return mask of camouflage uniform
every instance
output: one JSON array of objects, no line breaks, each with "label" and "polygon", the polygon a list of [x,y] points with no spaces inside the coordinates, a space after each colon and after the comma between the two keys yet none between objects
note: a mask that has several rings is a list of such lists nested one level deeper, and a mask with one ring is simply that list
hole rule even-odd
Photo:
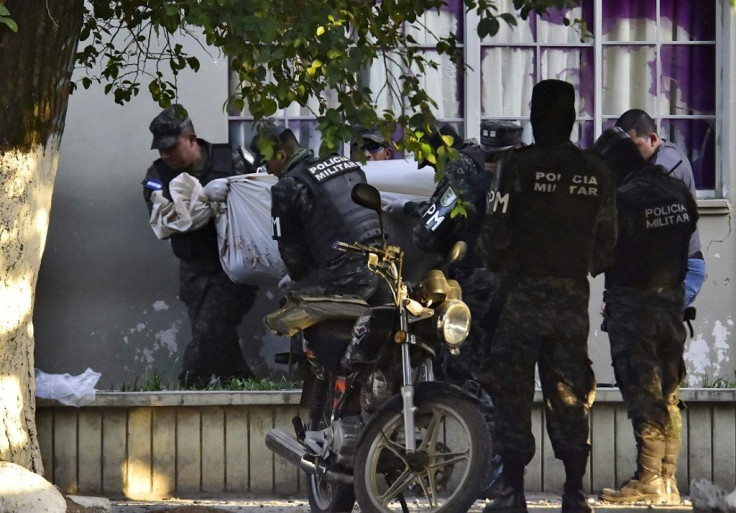
[{"label": "camouflage uniform", "polygon": [[206,385],[212,374],[224,380],[232,378],[252,378],[253,374],[245,361],[239,342],[237,326],[255,302],[257,287],[241,285],[231,281],[223,270],[219,262],[180,260],[179,298],[186,304],[192,332],[192,340],[185,349],[180,377],[181,381],[196,385]]},{"label": "camouflage uniform", "polygon": [[686,331],[683,322],[685,287],[683,282],[687,269],[688,249],[698,216],[697,207],[686,185],[668,173],[663,166],[645,166],[631,172],[617,189],[617,200],[619,215],[619,238],[615,265],[606,271],[605,310],[605,323],[611,346],[611,354],[616,380],[632,421],[637,448],[637,470],[635,476],[620,491],[605,489],[600,493],[603,500],[625,501],[643,494],[657,502],[680,502],[674,477],[677,460],[681,446],[681,421],[680,408],[684,407],[678,396],[678,391],[685,374],[683,354]]},{"label": "camouflage uniform", "polygon": [[540,380],[545,399],[546,427],[556,456],[561,459],[570,454],[588,452],[588,413],[594,397],[595,380],[587,350],[589,323],[587,312],[589,293],[587,279],[519,276],[508,294],[480,381],[489,388],[497,409],[494,446],[501,454],[512,452],[521,464],[527,465],[536,450],[531,428],[531,411],[535,385],[535,364],[538,364]]},{"label": "camouflage uniform", "polygon": [[[213,375],[223,380],[234,378],[248,378],[254,376],[244,358],[240,347],[237,327],[254,302],[259,287],[233,284],[220,265],[216,231],[213,221],[202,228],[188,232],[173,234],[170,239],[173,252],[180,260],[180,278],[179,297],[186,305],[191,327],[192,337],[185,350],[179,379],[183,384],[199,387],[206,386]],[[166,198],[172,200],[167,186],[173,178],[185,171],[198,177],[199,181],[204,185],[215,179],[243,173],[246,166],[242,158],[226,144],[214,145],[199,138],[198,143],[202,149],[205,159],[197,169],[178,171],[170,169],[162,159],[156,160],[148,170],[142,183],[144,187],[144,197],[150,212],[152,207],[151,195],[154,190],[161,190]]]},{"label": "camouflage uniform", "polygon": [[588,413],[593,398],[595,382],[587,350],[589,289],[586,276],[589,270],[595,274],[610,263],[615,242],[616,218],[612,178],[601,161],[586,154],[569,142],[542,143],[537,135],[538,143],[519,150],[502,165],[499,189],[491,192],[493,210],[483,223],[478,249],[490,269],[501,273],[508,288],[507,296],[488,358],[478,380],[489,389],[497,407],[497,439],[493,441],[503,457],[504,467],[510,462],[523,468],[532,458],[535,448],[530,416],[534,390],[534,368],[538,364],[545,404],[547,428],[556,456],[564,461],[570,458],[586,459],[589,451],[588,430]]},{"label": "camouflage uniform", "polygon": [[636,439],[649,438],[664,441],[670,440],[679,447],[681,443],[681,421],[680,412],[681,402],[678,396],[679,387],[685,375],[683,356],[686,329],[683,324],[683,307],[684,289],[681,284],[672,288],[658,288],[641,291],[629,289],[608,290],[604,292],[606,326],[611,344],[611,354],[616,380],[632,421]]},{"label": "camouflage uniform", "polygon": [[[342,157],[333,156],[323,160],[315,159],[310,150],[300,149],[285,162],[286,172],[271,189],[274,237],[278,242],[279,250],[292,281],[305,281],[304,289],[313,294],[349,294],[369,298],[379,290],[379,278],[367,269],[362,258],[335,249],[331,246],[337,241],[362,243],[372,245],[381,245],[379,218],[375,212],[357,205],[350,200],[352,187],[357,183],[365,183],[364,173],[357,164]],[[313,180],[311,170],[315,170],[316,176],[330,176],[323,181]]]}]

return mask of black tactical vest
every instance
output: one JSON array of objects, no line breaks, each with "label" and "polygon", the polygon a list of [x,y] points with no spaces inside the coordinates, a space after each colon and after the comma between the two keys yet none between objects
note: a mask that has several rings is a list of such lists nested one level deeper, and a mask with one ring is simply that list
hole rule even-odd
[{"label": "black tactical vest", "polygon": [[[219,255],[216,230],[214,221],[210,221],[207,225],[200,229],[189,232],[172,234],[170,238],[172,249],[176,257],[186,260],[193,260],[219,262]],[[215,179],[227,177],[237,174],[233,164],[233,152],[230,144],[214,144],[198,139],[199,143],[208,155],[207,160],[198,180],[203,186]],[[172,179],[179,175],[180,171],[171,170],[162,159],[157,159],[150,168],[144,184],[151,178],[160,180],[164,196],[171,201],[168,186]]]},{"label": "black tactical vest", "polygon": [[284,175],[295,178],[309,189],[313,204],[312,216],[305,223],[306,232],[305,236],[310,252],[318,266],[322,268],[345,253],[333,248],[335,241],[368,243],[378,240],[380,233],[380,223],[377,213],[354,203],[351,198],[351,192],[354,184],[366,182],[364,173],[358,164],[345,157],[334,155],[323,160],[313,159],[306,159],[298,163]]},{"label": "black tactical vest", "polygon": [[647,166],[628,178],[617,190],[617,202],[619,213],[619,237],[617,245],[615,265],[606,273],[606,288],[621,286],[642,288],[673,287],[682,282],[687,270],[688,249],[690,237],[695,228],[697,215],[689,190],[683,182],[666,174],[666,170],[660,166]]}]

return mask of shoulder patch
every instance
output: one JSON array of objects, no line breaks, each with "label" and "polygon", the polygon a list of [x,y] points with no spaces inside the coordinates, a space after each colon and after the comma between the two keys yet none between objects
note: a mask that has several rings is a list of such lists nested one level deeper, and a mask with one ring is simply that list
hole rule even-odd
[{"label": "shoulder patch", "polygon": [[163,187],[161,180],[154,178],[148,178],[144,183],[144,187],[151,190],[157,191],[162,189]]}]

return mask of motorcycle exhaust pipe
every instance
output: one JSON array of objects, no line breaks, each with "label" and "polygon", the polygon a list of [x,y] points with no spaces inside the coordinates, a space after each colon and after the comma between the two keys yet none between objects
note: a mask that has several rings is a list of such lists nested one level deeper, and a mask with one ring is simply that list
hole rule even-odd
[{"label": "motorcycle exhaust pipe", "polygon": [[306,457],[311,454],[310,450],[294,437],[275,427],[267,433],[265,439],[267,447],[272,451],[300,469],[309,474],[313,474],[322,473],[328,482],[352,485],[354,480],[351,475],[324,469],[323,467],[319,467],[315,462],[309,461]]}]

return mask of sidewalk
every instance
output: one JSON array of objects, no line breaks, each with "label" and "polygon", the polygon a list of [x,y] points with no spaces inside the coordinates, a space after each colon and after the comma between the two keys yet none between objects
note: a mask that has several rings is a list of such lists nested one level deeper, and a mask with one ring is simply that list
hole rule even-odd
[{"label": "sidewalk", "polygon": [[[111,513],[161,513],[165,512],[176,513],[288,513],[310,513],[310,508],[306,498],[283,499],[265,498],[221,500],[215,499],[189,500],[173,500],[151,502],[141,501],[111,501]],[[629,505],[618,505],[602,504],[596,500],[592,505],[596,513],[620,513],[632,511],[648,511],[652,513],[677,513],[693,511],[691,504],[686,500],[682,506],[650,506],[645,504]],[[550,494],[535,494],[527,496],[528,512],[549,513],[559,512],[561,508],[560,497]],[[485,501],[477,501],[468,513],[480,513],[485,505]],[[357,513],[361,510],[356,506],[353,513]]]}]

